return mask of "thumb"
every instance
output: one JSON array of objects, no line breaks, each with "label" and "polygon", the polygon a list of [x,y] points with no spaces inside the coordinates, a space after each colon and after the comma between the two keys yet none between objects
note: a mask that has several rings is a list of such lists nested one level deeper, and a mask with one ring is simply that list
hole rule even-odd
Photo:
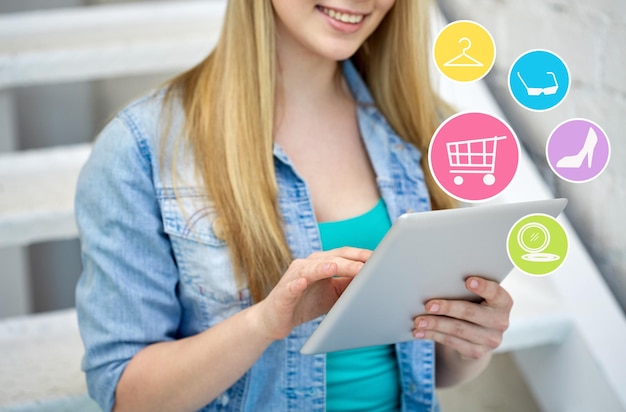
[{"label": "thumb", "polygon": [[299,277],[290,282],[288,288],[289,290],[292,294],[294,298],[295,298],[299,297],[304,290],[305,290],[308,285],[307,279],[303,277]]},{"label": "thumb", "polygon": [[288,306],[292,306],[296,305],[298,300],[301,298],[302,294],[307,287],[308,283],[307,279],[303,277],[298,277],[290,282],[287,286],[288,293],[284,294],[282,299],[283,305]]}]

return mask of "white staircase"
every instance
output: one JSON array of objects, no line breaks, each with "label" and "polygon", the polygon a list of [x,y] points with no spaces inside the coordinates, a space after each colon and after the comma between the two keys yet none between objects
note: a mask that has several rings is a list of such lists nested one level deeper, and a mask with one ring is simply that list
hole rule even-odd
[{"label": "white staircase", "polygon": [[0,247],[26,245],[37,242],[77,237],[77,232],[73,214],[74,189],[79,171],[89,155],[91,145],[76,145],[68,147],[56,147],[49,149],[0,154]]},{"label": "white staircase", "polygon": [[[27,85],[92,80],[135,74],[161,73],[181,70],[197,62],[213,47],[218,34],[226,0],[200,1],[88,7],[0,16],[0,99],[10,99],[12,87]],[[571,247],[567,261],[557,273],[545,278],[531,278],[514,271],[504,283],[515,299],[511,325],[499,350],[513,353],[540,407],[546,411],[626,411],[626,319],[566,218],[561,220],[570,235]],[[87,397],[83,376],[79,368],[82,350],[73,309],[0,321],[0,411],[63,410],[89,411],[98,409]],[[79,170],[89,154],[89,144],[0,154],[0,247],[29,245],[34,242],[76,237],[73,210],[74,187]],[[481,110],[504,117],[483,84],[462,85],[441,79],[441,93],[460,110]],[[526,154],[522,153],[518,176],[497,202],[512,202],[552,197]]]}]

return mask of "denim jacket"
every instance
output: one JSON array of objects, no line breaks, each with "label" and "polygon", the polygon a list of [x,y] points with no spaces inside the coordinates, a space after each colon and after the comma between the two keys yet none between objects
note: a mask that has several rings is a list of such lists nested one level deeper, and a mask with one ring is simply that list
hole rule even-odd
[{"label": "denim jacket", "polygon": [[[170,122],[172,133],[165,140],[167,155],[161,160],[163,93],[158,93],[137,101],[122,110],[103,130],[94,144],[92,154],[80,174],[76,198],[76,216],[80,235],[84,270],[77,286],[76,299],[80,331],[86,349],[82,366],[86,374],[90,394],[106,412],[113,407],[115,388],[126,365],[135,354],[151,343],[188,337],[209,328],[251,304],[248,288],[237,287],[226,243],[219,236],[219,219],[194,173],[193,162],[184,151],[175,151],[170,144],[183,120],[182,108],[175,106]],[[325,355],[303,355],[298,352],[322,319],[317,319],[295,328],[287,338],[273,343],[250,369],[231,387],[202,411],[323,411],[325,407]],[[431,207],[419,160],[421,156],[417,149],[397,136],[376,108],[366,86],[350,62],[343,64],[344,75],[356,101],[360,131],[376,175],[378,187],[392,221],[406,211],[425,211]],[[274,144],[274,161],[287,242],[295,258],[305,257],[322,247],[308,187],[281,148]],[[438,411],[434,385],[434,345],[432,341],[418,340],[395,345],[401,380],[403,411]],[[172,162],[175,157],[176,177],[172,175]]]}]

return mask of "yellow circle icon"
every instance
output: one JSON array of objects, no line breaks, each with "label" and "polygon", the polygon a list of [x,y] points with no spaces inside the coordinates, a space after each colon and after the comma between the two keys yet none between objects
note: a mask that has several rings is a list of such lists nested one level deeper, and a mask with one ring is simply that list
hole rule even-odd
[{"label": "yellow circle icon", "polygon": [[459,82],[471,82],[483,78],[491,69],[495,61],[495,43],[489,31],[479,24],[472,21],[462,20],[450,23],[439,32],[433,47],[433,56],[437,67],[446,77]]}]

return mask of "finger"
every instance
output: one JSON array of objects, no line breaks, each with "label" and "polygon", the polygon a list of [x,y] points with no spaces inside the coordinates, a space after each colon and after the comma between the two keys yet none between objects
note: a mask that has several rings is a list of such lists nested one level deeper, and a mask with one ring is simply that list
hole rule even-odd
[{"label": "finger", "polygon": [[509,312],[513,304],[513,301],[510,295],[501,285],[496,282],[478,277],[471,277],[466,280],[466,288],[471,292],[476,294],[485,300],[485,305],[495,308],[502,308]]},{"label": "finger", "polygon": [[[306,288],[310,285],[309,281],[304,277],[300,277],[295,279],[288,283],[287,288],[290,294],[283,298],[283,304],[288,305],[293,304],[298,301],[301,297]],[[350,283],[353,278],[343,277],[339,278],[332,278],[332,285],[335,290],[336,296],[340,296]]]},{"label": "finger", "polygon": [[[321,262],[304,259],[297,269],[298,276],[306,279],[308,284],[321,280],[334,277],[338,275],[339,266],[336,262],[328,261]],[[293,261],[296,264],[301,263]]]},{"label": "finger", "polygon": [[354,277],[362,269],[365,264],[364,262],[360,261],[353,260],[340,257],[332,258],[332,262],[336,263],[337,267],[337,276]]},{"label": "finger", "polygon": [[352,260],[365,263],[369,259],[372,254],[372,250],[350,247],[344,247],[335,249],[335,253],[337,253],[337,256],[345,259]]},{"label": "finger", "polygon": [[421,339],[429,339],[451,348],[457,351],[461,357],[473,359],[479,359],[490,352],[489,348],[485,346],[472,343],[460,338],[437,331],[426,331],[423,336],[418,337]]},{"label": "finger", "polygon": [[290,281],[284,286],[280,290],[286,289],[287,293],[278,293],[276,299],[277,307],[281,309],[293,307],[301,297],[303,292],[308,285],[308,281],[303,277],[299,277]]},{"label": "finger", "polygon": [[470,322],[483,327],[494,329],[503,332],[508,328],[509,320],[509,312],[504,310],[497,310],[483,304],[476,303],[460,300],[432,300],[426,303],[426,311],[430,314],[437,315],[441,315]]},{"label": "finger", "polygon": [[311,259],[298,259],[293,261],[290,267],[290,272],[293,272],[295,277],[303,277],[307,279],[309,283],[336,276],[352,278],[360,271],[364,264],[363,262],[351,260],[343,258],[331,256],[327,256],[327,261],[322,261]]},{"label": "finger", "polygon": [[306,278],[302,277],[300,277],[291,281],[288,286],[288,289],[291,293],[293,298],[298,298],[306,288],[308,286],[308,282]]},{"label": "finger", "polygon": [[321,257],[326,256],[326,259],[328,255],[354,261],[362,262],[366,262],[372,254],[371,250],[352,247],[348,247],[344,247],[333,249],[326,252],[319,252],[314,255]]},{"label": "finger", "polygon": [[340,296],[345,290],[352,280],[352,278],[346,277],[340,277],[332,279],[332,284],[334,288],[336,295],[336,296]]},{"label": "finger", "polygon": [[494,329],[488,329],[469,322],[462,321],[457,319],[440,316],[419,316],[414,321],[414,336],[421,337],[416,335],[421,332],[424,333],[428,331],[444,333],[467,341],[471,343],[486,346],[491,349],[497,348],[502,343],[502,332]]}]

